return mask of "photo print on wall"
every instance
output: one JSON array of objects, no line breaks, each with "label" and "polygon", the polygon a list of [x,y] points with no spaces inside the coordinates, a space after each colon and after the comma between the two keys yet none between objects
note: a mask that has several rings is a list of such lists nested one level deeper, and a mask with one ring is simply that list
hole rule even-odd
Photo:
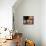
[{"label": "photo print on wall", "polygon": [[34,16],[23,16],[23,24],[31,25],[34,24]]}]

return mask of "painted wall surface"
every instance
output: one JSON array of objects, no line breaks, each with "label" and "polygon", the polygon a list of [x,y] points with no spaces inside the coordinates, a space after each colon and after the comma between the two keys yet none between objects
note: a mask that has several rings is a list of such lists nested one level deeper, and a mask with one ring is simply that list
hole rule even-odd
[{"label": "painted wall surface", "polygon": [[[36,46],[41,46],[41,0],[23,0],[18,6],[17,4],[17,8],[15,4],[14,6],[13,13],[14,13],[14,17],[15,23],[14,21],[15,26],[15,30],[18,30],[18,32],[22,32],[23,34],[23,36],[26,40],[26,38],[29,39],[34,40],[36,44]],[[23,22],[23,16],[34,16],[34,25],[24,25]]]},{"label": "painted wall surface", "polygon": [[42,0],[41,3],[41,32],[42,42],[42,46],[46,46],[46,0]]}]

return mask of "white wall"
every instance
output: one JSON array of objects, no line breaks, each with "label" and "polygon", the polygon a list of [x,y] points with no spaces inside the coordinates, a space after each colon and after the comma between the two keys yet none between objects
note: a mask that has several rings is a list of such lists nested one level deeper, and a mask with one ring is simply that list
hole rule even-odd
[{"label": "white wall", "polygon": [[41,30],[42,28],[41,32],[42,42],[42,46],[46,46],[46,0],[42,0],[41,3]]},{"label": "white wall", "polygon": [[10,29],[12,28],[12,7],[16,1],[17,0],[0,0],[0,27],[6,27]]},{"label": "white wall", "polygon": [[[37,46],[41,46],[41,0],[23,0],[22,3],[20,3],[17,7],[17,9],[15,6],[17,5],[14,5],[14,9],[13,8],[14,12],[13,10],[14,14],[15,24],[15,29],[19,31],[17,32],[22,32],[24,34],[23,37],[26,38],[30,39],[35,41],[36,45]],[[34,25],[24,25],[23,22],[23,16],[34,16]]]}]

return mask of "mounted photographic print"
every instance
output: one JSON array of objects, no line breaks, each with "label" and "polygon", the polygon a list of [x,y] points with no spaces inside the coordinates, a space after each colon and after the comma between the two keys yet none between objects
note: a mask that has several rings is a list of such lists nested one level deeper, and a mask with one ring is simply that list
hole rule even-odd
[{"label": "mounted photographic print", "polygon": [[31,25],[34,24],[34,16],[23,16],[23,24]]}]

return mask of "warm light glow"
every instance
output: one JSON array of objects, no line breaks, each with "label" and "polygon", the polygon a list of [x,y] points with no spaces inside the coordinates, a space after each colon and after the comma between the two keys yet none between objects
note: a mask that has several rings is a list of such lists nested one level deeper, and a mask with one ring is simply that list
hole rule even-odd
[{"label": "warm light glow", "polygon": [[6,27],[10,29],[12,29],[12,14],[13,16],[12,11],[12,7],[16,1],[17,0],[11,0],[13,1],[9,0],[1,0],[0,3],[0,27]]}]

